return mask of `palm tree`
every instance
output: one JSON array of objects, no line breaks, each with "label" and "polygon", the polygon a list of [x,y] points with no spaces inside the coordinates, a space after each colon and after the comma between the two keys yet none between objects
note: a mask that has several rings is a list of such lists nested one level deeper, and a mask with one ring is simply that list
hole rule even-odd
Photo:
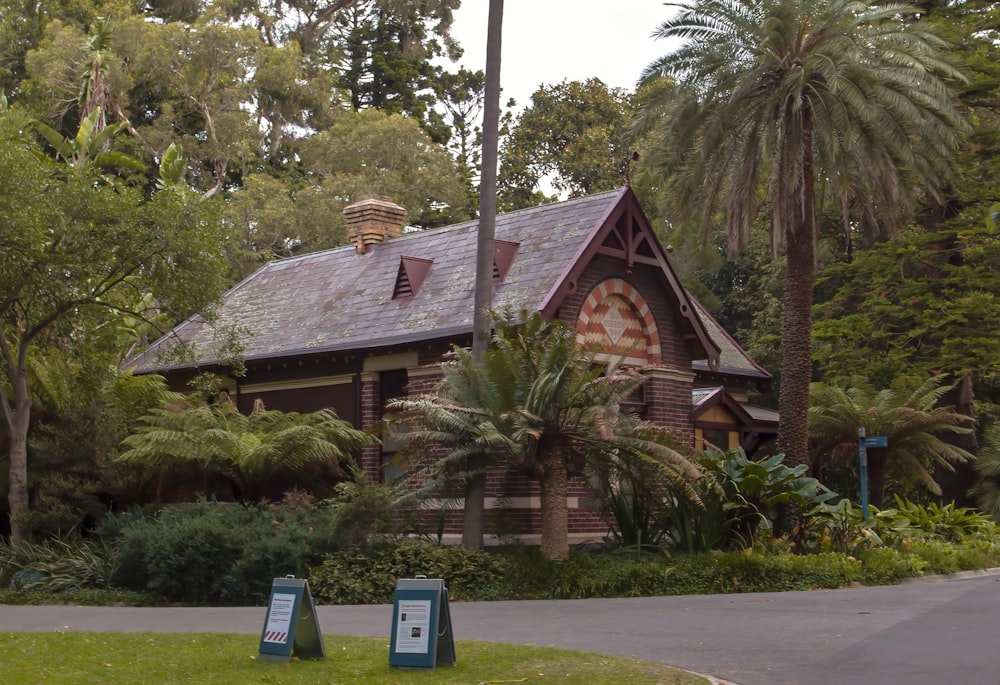
[{"label": "palm tree", "polygon": [[410,426],[409,440],[443,446],[433,470],[460,479],[480,471],[468,468],[477,460],[495,468],[511,467],[539,482],[541,514],[541,551],[546,558],[564,559],[569,551],[567,497],[570,478],[595,472],[624,471],[651,468],[674,484],[680,493],[698,501],[691,483],[701,477],[699,468],[670,446],[674,443],[668,431],[633,417],[622,409],[622,403],[643,383],[643,376],[597,363],[596,353],[578,346],[574,332],[559,321],[547,321],[534,312],[519,326],[509,317],[496,324],[492,347],[480,357],[459,348],[436,394],[392,403],[389,408],[401,411],[401,420]]},{"label": "palm tree", "polygon": [[78,99],[81,120],[86,119],[93,111],[98,111],[96,123],[96,132],[99,133],[106,125],[105,113],[111,101],[110,86],[108,82],[109,70],[109,59],[113,56],[112,45],[114,34],[114,26],[110,17],[100,17],[91,28],[91,33],[82,46],[86,58],[84,62],[81,77],[81,87]]},{"label": "palm tree", "polygon": [[918,188],[937,198],[950,177],[947,159],[968,127],[954,103],[947,80],[961,78],[943,54],[944,45],[922,21],[908,21],[917,11],[904,5],[856,0],[681,0],[678,14],[658,27],[658,37],[680,41],[680,48],[648,66],[643,79],[651,84],[662,76],[676,79],[676,88],[650,89],[658,94],[640,106],[636,129],[651,134],[652,148],[644,157],[662,176],[677,209],[674,219],[696,218],[706,236],[723,214],[731,255],[747,244],[756,217],[763,207],[769,207],[772,254],[784,244],[787,273],[784,285],[779,447],[790,464],[806,463],[808,456],[808,414],[811,373],[812,296],[816,274],[817,205],[825,202],[842,212],[845,227],[868,226],[877,218],[885,232],[893,231],[901,201]]},{"label": "palm tree", "polygon": [[951,388],[942,384],[942,377],[934,375],[914,389],[907,390],[903,384],[877,391],[859,378],[852,387],[845,388],[819,383],[811,384],[812,404],[809,411],[809,427],[814,443],[812,455],[817,460],[827,457],[846,461],[856,459],[858,454],[858,429],[864,427],[868,436],[886,436],[888,446],[868,449],[868,461],[871,501],[877,507],[882,507],[888,467],[893,463],[906,474],[919,480],[934,494],[940,496],[941,489],[925,465],[925,459],[950,471],[953,464],[974,460],[974,455],[941,439],[943,433],[963,434],[972,432],[971,418],[948,407],[937,406],[940,399]]},{"label": "palm tree", "polygon": [[119,456],[119,460],[168,469],[197,470],[220,474],[234,484],[241,499],[251,500],[260,499],[266,482],[277,476],[295,473],[310,465],[326,468],[338,477],[345,478],[354,470],[351,452],[376,441],[374,437],[356,429],[328,410],[305,414],[265,410],[260,402],[250,415],[242,415],[225,395],[219,403],[211,405],[174,407],[155,410],[142,419],[142,425],[122,442],[128,449]]}]

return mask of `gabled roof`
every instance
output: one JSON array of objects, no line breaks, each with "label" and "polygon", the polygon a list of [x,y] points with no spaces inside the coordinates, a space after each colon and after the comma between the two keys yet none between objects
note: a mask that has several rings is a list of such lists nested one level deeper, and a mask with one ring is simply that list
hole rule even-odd
[{"label": "gabled roof", "polygon": [[[773,379],[773,375],[755,362],[749,355],[709,313],[700,302],[691,297],[695,312],[709,334],[720,350],[720,362],[717,371],[724,374],[740,376],[755,380],[760,385],[768,387]],[[708,359],[694,360],[692,365],[695,370],[706,373],[712,371]]]},{"label": "gabled roof", "polygon": [[[474,278],[478,221],[470,221],[439,229],[415,232],[382,241],[363,254],[348,246],[269,263],[230,290],[224,297],[216,326],[242,326],[252,331],[243,354],[247,361],[325,352],[380,347],[471,333],[473,326]],[[693,344],[692,355],[718,361],[718,347],[693,308],[693,301],[679,283],[629,187],[623,189],[499,215],[496,219],[496,239],[501,246],[500,282],[494,282],[494,307],[533,311],[554,310],[571,289],[566,286],[595,254],[613,252],[615,241],[624,241],[623,253],[628,259],[662,267],[665,284],[674,297]],[[197,316],[185,322],[126,365],[137,371],[168,370],[155,356],[176,337],[195,344],[196,353],[210,358],[215,347],[213,327]],[[394,297],[402,265],[431,263],[413,297]],[[211,365],[215,360],[205,357],[200,364]]]},{"label": "gabled roof", "polygon": [[745,425],[761,428],[769,427],[776,430],[780,414],[775,410],[735,400],[722,386],[705,388],[697,388],[692,390],[693,417],[695,421],[710,408],[717,406],[724,406],[739,420]]}]

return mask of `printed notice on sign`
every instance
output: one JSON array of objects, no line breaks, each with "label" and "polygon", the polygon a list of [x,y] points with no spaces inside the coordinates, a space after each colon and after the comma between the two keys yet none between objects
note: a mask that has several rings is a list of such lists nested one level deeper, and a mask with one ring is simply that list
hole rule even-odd
[{"label": "printed notice on sign", "polygon": [[424,654],[428,653],[430,622],[431,600],[400,600],[398,604],[398,620],[396,628],[396,637],[395,652],[402,653]]},{"label": "printed notice on sign", "polygon": [[292,594],[274,593],[271,598],[271,602],[262,642],[285,644],[288,639],[296,595]]}]

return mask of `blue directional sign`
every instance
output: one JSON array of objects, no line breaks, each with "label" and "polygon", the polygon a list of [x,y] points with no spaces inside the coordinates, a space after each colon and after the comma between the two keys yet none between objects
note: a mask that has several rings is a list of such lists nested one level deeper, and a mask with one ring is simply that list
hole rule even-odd
[{"label": "blue directional sign", "polygon": [[868,476],[867,449],[872,448],[887,447],[887,436],[867,436],[865,427],[858,428],[858,441],[860,474],[861,497],[862,513],[863,519],[868,519]]}]

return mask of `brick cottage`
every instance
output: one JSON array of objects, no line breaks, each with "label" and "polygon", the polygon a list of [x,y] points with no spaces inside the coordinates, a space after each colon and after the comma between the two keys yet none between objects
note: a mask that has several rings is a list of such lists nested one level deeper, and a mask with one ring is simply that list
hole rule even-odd
[{"label": "brick cottage", "polygon": [[[453,345],[471,345],[477,236],[476,220],[432,230],[405,232],[406,211],[383,197],[358,200],[344,210],[351,245],[269,263],[225,294],[215,323],[196,317],[184,322],[128,363],[136,373],[161,373],[179,390],[198,371],[211,371],[225,378],[225,387],[241,411],[248,412],[259,399],[269,409],[305,412],[331,407],[342,418],[363,429],[380,426],[387,400],[431,391],[441,376],[438,364]],[[741,446],[751,453],[777,432],[777,413],[748,403],[748,389],[769,389],[772,375],[757,365],[682,286],[630,187],[497,216],[494,261],[494,308],[538,312],[573,325],[583,345],[598,344],[647,378],[633,408],[696,446],[706,440],[723,447]],[[538,493],[534,485],[513,473],[494,473],[488,478],[488,492],[504,533],[527,542],[538,538]],[[592,492],[582,480],[573,486],[569,503],[571,540],[599,539],[608,528],[595,510]],[[397,441],[386,435],[381,447],[365,448],[358,456],[359,466],[375,481],[391,478],[400,466]],[[238,326],[250,332],[243,340],[246,374],[235,378],[217,357],[219,326]],[[184,366],[160,362],[162,354],[181,339],[202,355],[196,364]],[[448,514],[447,534],[460,532],[461,511]]]}]

